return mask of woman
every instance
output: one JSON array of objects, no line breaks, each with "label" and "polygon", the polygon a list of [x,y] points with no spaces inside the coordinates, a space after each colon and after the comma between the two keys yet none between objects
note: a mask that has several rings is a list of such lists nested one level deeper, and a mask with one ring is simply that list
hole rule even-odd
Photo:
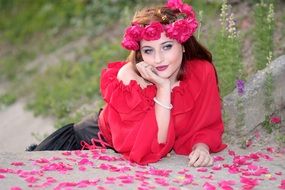
[{"label": "woman", "polygon": [[93,115],[76,124],[70,124],[55,132],[35,148],[35,150],[61,150],[90,149],[100,147],[111,148],[131,161],[141,164],[145,164],[158,161],[165,156],[173,149],[176,153],[189,156],[189,166],[209,166],[214,163],[210,153],[223,150],[226,146],[222,143],[223,123],[221,115],[220,99],[215,68],[212,62],[211,53],[196,41],[193,35],[197,28],[198,24],[191,6],[185,4],[180,0],[169,0],[165,6],[146,8],[136,13],[131,25],[127,28],[121,46],[131,51],[126,62],[120,62],[110,63],[107,68],[102,71],[100,87],[103,99],[106,103],[105,107],[99,112],[98,117]]}]

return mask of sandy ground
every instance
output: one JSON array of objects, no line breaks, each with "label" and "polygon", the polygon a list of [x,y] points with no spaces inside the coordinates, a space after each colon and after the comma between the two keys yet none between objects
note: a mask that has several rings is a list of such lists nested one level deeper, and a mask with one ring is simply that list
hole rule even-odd
[{"label": "sandy ground", "polygon": [[25,150],[27,146],[28,146],[32,143],[38,143],[42,139],[43,139],[45,135],[49,134],[56,129],[54,129],[54,125],[54,121],[49,118],[35,117],[32,113],[25,110],[25,104],[23,101],[19,101],[4,109],[0,110],[0,131],[1,129],[0,138],[0,152],[21,152]]},{"label": "sandy ground", "polygon": [[122,156],[111,151],[98,150],[88,151],[47,151],[33,152],[11,153],[0,153],[0,179],[1,189],[32,189],[36,190],[45,189],[63,190],[72,189],[92,189],[109,190],[114,189],[131,190],[135,189],[146,190],[151,189],[166,190],[185,190],[190,189],[199,190],[203,189],[207,190],[224,189],[252,189],[257,190],[280,189],[285,189],[284,167],[284,154],[276,153],[273,148],[270,151],[249,149],[245,150],[230,146],[229,148],[219,153],[212,155],[215,161],[214,166],[196,168],[187,166],[188,161],[188,157],[179,155],[172,153],[158,162],[147,166],[141,166],[130,162],[122,158]]}]

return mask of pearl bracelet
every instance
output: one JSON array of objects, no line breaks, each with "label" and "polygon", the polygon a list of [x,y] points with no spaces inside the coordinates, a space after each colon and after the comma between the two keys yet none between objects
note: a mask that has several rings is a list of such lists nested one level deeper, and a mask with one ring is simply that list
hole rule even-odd
[{"label": "pearl bracelet", "polygon": [[174,107],[173,106],[172,104],[168,105],[165,105],[156,99],[156,97],[153,98],[154,102],[163,107],[170,110]]}]

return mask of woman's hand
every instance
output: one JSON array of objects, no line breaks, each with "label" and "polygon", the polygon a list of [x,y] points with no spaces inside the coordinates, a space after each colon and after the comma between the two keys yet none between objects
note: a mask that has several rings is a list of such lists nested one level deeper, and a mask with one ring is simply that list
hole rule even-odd
[{"label": "woman's hand", "polygon": [[189,160],[190,160],[188,165],[190,166],[199,167],[204,167],[213,165],[213,159],[210,154],[209,152],[209,148],[206,144],[202,143],[197,143],[199,144],[194,145],[192,152],[189,155]]},{"label": "woman's hand", "polygon": [[167,86],[168,88],[170,85],[170,80],[168,79],[163,78],[157,75],[157,74],[154,67],[149,64],[146,63],[142,61],[142,62],[136,64],[136,66],[138,70],[142,77],[143,78],[149,82],[150,82],[156,85],[158,88],[161,87]]}]

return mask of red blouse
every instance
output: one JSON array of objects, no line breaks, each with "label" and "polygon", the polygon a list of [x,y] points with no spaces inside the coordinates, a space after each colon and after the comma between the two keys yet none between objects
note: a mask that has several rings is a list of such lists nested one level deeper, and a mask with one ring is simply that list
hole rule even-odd
[{"label": "red blouse", "polygon": [[101,76],[101,92],[106,104],[99,117],[99,126],[107,142],[113,146],[115,150],[122,154],[131,161],[141,164],[145,164],[158,161],[169,153],[173,149],[178,154],[189,155],[193,146],[197,143],[204,143],[208,145],[211,152],[217,152],[222,150],[227,146],[222,143],[223,123],[221,113],[221,103],[216,80],[215,70],[212,64],[206,61],[198,60],[192,60],[187,63],[186,76],[178,85],[172,89],[171,100],[173,107],[171,111],[171,116],[166,143],[159,144],[157,138],[158,128],[155,115],[154,103],[153,99],[156,95],[156,85],[150,85],[143,89],[139,85],[134,79],[127,86],[117,79],[117,74],[119,70],[126,62],[116,62],[108,64],[108,68],[103,70]]}]

